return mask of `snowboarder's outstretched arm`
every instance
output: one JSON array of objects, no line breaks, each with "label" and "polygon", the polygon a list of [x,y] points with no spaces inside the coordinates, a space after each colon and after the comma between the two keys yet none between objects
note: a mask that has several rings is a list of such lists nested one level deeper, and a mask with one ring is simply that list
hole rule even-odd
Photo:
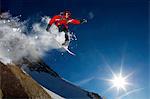
[{"label": "snowboarder's outstretched arm", "polygon": [[69,19],[69,21],[68,22],[72,24],[82,24],[87,22],[87,20],[85,19],[78,20],[76,19]]}]

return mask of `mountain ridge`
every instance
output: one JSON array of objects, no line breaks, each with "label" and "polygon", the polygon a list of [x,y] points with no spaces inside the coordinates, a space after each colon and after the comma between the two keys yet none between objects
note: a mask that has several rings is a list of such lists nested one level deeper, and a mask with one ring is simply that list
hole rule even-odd
[{"label": "mountain ridge", "polygon": [[[101,96],[96,93],[87,91],[88,90],[83,89],[79,86],[74,85],[74,84],[69,82],[63,78],[49,66],[46,64],[45,63],[42,59],[39,58],[36,62],[29,61],[28,59],[24,58],[24,59],[22,62],[24,70],[25,71],[34,79],[39,83],[42,85],[48,87],[46,88],[61,96],[67,98],[72,99],[76,98],[75,99],[82,97],[84,97],[80,99],[102,99]],[[71,94],[73,93],[69,91],[72,91],[72,90],[74,91],[77,93]],[[30,64],[30,68],[28,68],[28,64]],[[62,92],[61,90],[64,89],[63,91],[65,92]],[[42,68],[41,70],[41,66],[42,64]],[[82,93],[82,95],[78,95],[80,94]],[[32,69],[32,70],[29,69],[33,68]],[[24,60],[26,61],[25,63]],[[49,83],[51,84],[46,84]],[[56,87],[58,88],[53,88]],[[72,96],[71,98],[69,97]],[[31,64],[32,62],[32,66]],[[36,63],[36,67],[35,65]],[[73,89],[71,90],[69,89]],[[51,85],[52,84],[54,85]]]}]

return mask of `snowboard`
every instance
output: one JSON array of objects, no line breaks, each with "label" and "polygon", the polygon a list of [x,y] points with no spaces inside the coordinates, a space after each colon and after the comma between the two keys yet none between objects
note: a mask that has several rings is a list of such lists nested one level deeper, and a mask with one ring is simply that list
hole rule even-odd
[{"label": "snowboard", "polygon": [[63,46],[62,44],[62,48],[68,52],[70,54],[74,56],[76,55],[68,49],[68,46]]},{"label": "snowboard", "polygon": [[60,47],[61,48],[68,52],[70,54],[74,56],[76,55],[71,51],[70,51],[68,47],[69,46],[69,42],[68,45],[63,45],[60,43],[58,43],[60,42],[55,39],[57,43]]}]

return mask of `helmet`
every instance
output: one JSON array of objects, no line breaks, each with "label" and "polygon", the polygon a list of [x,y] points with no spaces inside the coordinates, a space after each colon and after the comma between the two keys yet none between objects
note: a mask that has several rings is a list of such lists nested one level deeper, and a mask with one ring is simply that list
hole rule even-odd
[{"label": "helmet", "polygon": [[69,15],[70,16],[71,16],[71,12],[69,10],[65,10],[63,13],[65,16],[67,12]]}]

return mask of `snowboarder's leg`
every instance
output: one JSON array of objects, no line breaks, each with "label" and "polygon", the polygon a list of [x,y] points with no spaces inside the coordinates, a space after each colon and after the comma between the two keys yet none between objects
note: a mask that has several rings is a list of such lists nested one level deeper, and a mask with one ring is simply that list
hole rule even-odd
[{"label": "snowboarder's leg", "polygon": [[69,37],[67,33],[65,33],[65,42],[61,45],[66,45],[66,47],[69,43]]},{"label": "snowboarder's leg", "polygon": [[69,41],[69,37],[67,33],[65,33],[65,41]]},{"label": "snowboarder's leg", "polygon": [[69,41],[68,30],[64,25],[60,25],[59,27],[58,25],[59,31],[59,32],[63,32],[61,31],[65,32],[65,42],[61,45],[68,45]]}]

